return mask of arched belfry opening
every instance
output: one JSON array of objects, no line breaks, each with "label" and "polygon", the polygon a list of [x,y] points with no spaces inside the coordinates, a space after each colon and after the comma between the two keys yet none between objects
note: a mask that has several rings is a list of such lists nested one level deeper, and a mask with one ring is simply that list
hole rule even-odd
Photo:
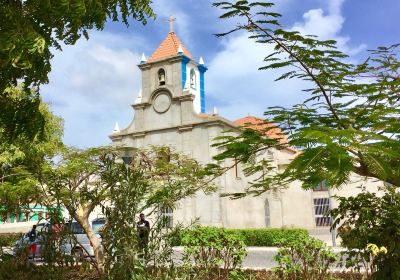
[{"label": "arched belfry opening", "polygon": [[192,89],[196,89],[196,74],[194,69],[191,69],[190,72],[190,86]]},{"label": "arched belfry opening", "polygon": [[164,86],[166,82],[165,83],[166,79],[166,75],[165,70],[161,68],[161,69],[158,70],[158,85],[160,86]]}]

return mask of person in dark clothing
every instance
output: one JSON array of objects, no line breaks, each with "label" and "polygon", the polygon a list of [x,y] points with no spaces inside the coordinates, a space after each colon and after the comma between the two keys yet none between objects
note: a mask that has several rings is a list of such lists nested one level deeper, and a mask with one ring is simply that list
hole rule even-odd
[{"label": "person in dark clothing", "polygon": [[35,257],[37,248],[36,242],[37,234],[36,229],[36,225],[33,225],[32,229],[31,230],[28,234],[29,241],[30,245],[30,251],[32,254],[32,258],[34,261]]},{"label": "person in dark clothing", "polygon": [[139,248],[142,250],[144,250],[146,255],[147,255],[147,248],[149,240],[150,227],[150,223],[145,219],[145,216],[142,212],[139,217],[140,218],[138,222],[137,223],[137,229],[139,240]]}]

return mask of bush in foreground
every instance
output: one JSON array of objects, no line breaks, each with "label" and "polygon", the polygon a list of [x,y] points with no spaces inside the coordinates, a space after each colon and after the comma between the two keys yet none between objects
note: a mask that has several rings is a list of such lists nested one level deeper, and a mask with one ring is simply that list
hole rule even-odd
[{"label": "bush in foreground", "polygon": [[[228,229],[213,227],[200,227],[196,229],[196,232],[200,233],[204,236],[213,235],[219,232],[224,232],[240,236],[246,246],[277,246],[283,242],[294,239],[301,239],[309,237],[307,230],[303,229],[286,229],[276,228],[254,229]],[[174,246],[179,246],[183,245],[182,241],[185,236],[193,234],[189,231],[186,231],[178,238],[174,242]]]},{"label": "bush in foreground", "polygon": [[242,236],[244,243],[248,246],[277,246],[283,242],[293,239],[300,239],[300,240],[309,236],[307,230],[303,229],[298,229],[270,228],[265,229],[228,229],[228,232],[234,232]]},{"label": "bush in foreground", "polygon": [[211,227],[205,228],[197,227],[187,232],[182,239],[182,243],[184,246],[184,267],[188,269],[191,273],[195,273],[200,277],[208,277],[212,274],[215,278],[228,277],[229,273],[233,272],[240,267],[246,255],[246,247],[243,241],[243,237],[237,233],[228,231],[224,229]]},{"label": "bush in foreground", "polygon": [[279,279],[290,280],[316,280],[335,279],[330,276],[328,271],[331,265],[337,261],[337,257],[332,250],[325,245],[325,243],[320,240],[310,237],[300,239],[295,239],[287,240],[282,243],[278,252],[274,259],[278,262],[278,266],[273,269],[279,277]]}]

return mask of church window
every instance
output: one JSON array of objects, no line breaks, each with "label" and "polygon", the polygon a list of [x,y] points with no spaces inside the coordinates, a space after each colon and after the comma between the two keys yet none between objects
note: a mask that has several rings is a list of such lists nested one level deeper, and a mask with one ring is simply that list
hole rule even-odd
[{"label": "church window", "polygon": [[172,228],[173,226],[173,209],[170,207],[164,207],[160,210],[162,211],[161,216],[162,220],[162,224],[164,228]]},{"label": "church window", "polygon": [[165,76],[165,71],[164,69],[160,69],[158,72],[158,82],[159,86],[164,86],[165,84],[165,80],[166,74]]},{"label": "church window", "polygon": [[196,88],[196,74],[194,69],[191,69],[190,74],[190,87],[194,89]]},{"label": "church window", "polygon": [[265,200],[265,206],[264,204],[265,210],[265,225],[266,227],[270,227],[270,208],[268,199]]},{"label": "church window", "polygon": [[328,214],[327,216],[328,211],[330,208],[330,199],[328,198],[314,198],[314,212],[315,222],[317,227],[326,227],[331,225],[331,218]]},{"label": "church window", "polygon": [[328,184],[327,180],[324,180],[322,181],[312,189],[315,191],[328,191]]}]

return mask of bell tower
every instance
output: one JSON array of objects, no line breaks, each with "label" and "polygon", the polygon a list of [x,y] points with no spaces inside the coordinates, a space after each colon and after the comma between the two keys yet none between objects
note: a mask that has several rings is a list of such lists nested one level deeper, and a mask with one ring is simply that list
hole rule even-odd
[{"label": "bell tower", "polygon": [[[173,30],[174,17],[170,17],[170,31],[159,46],[147,60],[143,53],[139,66],[142,73],[142,84],[141,91],[138,98],[135,103],[135,106],[142,103],[152,103],[156,102],[155,104],[168,102],[167,98],[174,99],[186,95],[193,95],[193,108],[196,113],[205,113],[205,107],[204,74],[207,69],[201,57],[197,63],[193,58],[191,54],[182,43]],[[155,99],[160,92],[168,93],[169,97],[162,97],[162,102]],[[157,105],[155,109],[157,112]]]}]

